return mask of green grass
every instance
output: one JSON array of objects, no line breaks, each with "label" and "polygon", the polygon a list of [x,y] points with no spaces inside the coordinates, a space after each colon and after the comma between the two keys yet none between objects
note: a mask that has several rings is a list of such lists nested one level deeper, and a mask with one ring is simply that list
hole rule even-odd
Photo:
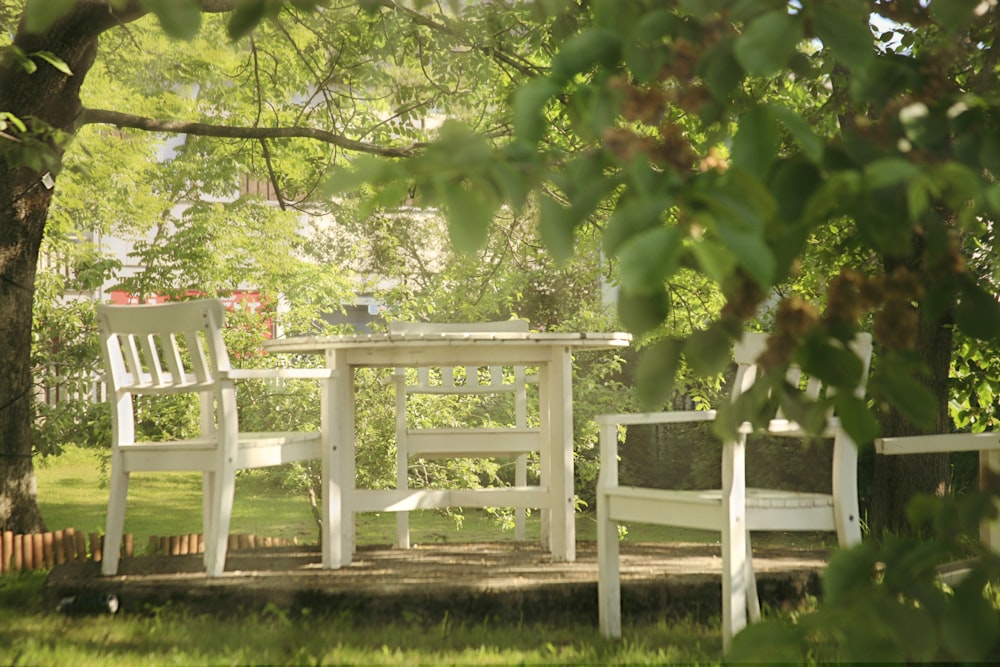
[{"label": "green grass", "polygon": [[[92,450],[68,447],[61,456],[37,467],[40,506],[47,525],[51,529],[73,528],[79,531],[103,533],[108,495],[108,489],[101,472],[100,456]],[[144,548],[150,535],[167,536],[201,532],[201,475],[197,473],[135,473],[130,482],[125,531],[134,535],[137,549]],[[305,496],[285,492],[264,481],[261,476],[240,475],[237,482],[231,532],[296,539],[303,543],[316,543],[317,529]]]},{"label": "green grass", "polygon": [[[590,621],[579,624],[540,624],[459,623],[446,619],[430,627],[420,621],[384,623],[367,617],[291,615],[278,609],[233,617],[208,616],[169,606],[144,615],[69,617],[57,613],[43,603],[44,572],[7,574],[0,579],[0,663],[41,665],[282,664],[402,665],[719,664],[721,644],[719,625],[688,622],[625,624],[623,641],[604,640]],[[49,527],[103,532],[108,489],[102,483],[100,458],[92,451],[69,447],[63,455],[37,467],[42,512]],[[134,534],[139,547],[152,535],[184,534],[200,530],[200,476],[195,474],[135,475],[130,490],[126,530]],[[276,487],[258,474],[238,478],[232,531],[294,538],[305,544],[317,541],[316,529],[307,499]],[[440,511],[413,512],[412,533],[414,543],[513,540],[513,531],[504,531],[483,511],[466,511],[461,524]],[[631,525],[626,540],[717,542],[715,533]],[[394,537],[394,514],[363,514],[358,520],[358,544],[390,544]],[[577,516],[578,540],[595,540],[596,524],[591,513]],[[528,523],[529,538],[538,536],[537,512]],[[810,545],[827,538],[805,535],[797,539]],[[787,535],[764,536],[787,544]]]},{"label": "green grass", "polygon": [[275,611],[223,618],[191,614],[168,607],[147,615],[67,617],[41,609],[43,573],[0,576],[0,662],[13,665],[149,665],[172,664],[194,665],[293,664],[385,665],[547,665],[570,664],[648,665],[661,664],[718,664],[718,629],[688,623],[651,625],[628,629],[624,642],[602,639],[591,625],[497,624],[486,622],[467,625],[445,620],[431,626],[418,623],[378,623],[377,619],[317,616],[294,617]]},{"label": "green grass", "polygon": [[[36,469],[41,510],[50,530],[73,528],[78,531],[103,533],[108,493],[101,472],[101,459],[96,451],[68,446],[61,456],[39,463]],[[201,476],[196,473],[136,473],[131,478],[125,530],[134,535],[137,552],[141,553],[151,536],[166,536],[187,534],[201,531]],[[257,471],[238,476],[231,532],[294,539],[300,544],[317,544],[318,530],[306,497],[277,487]],[[415,543],[454,543],[513,540],[513,531],[502,529],[494,518],[482,511],[465,510],[459,520],[440,511],[429,510],[411,513],[411,540]],[[626,541],[718,542],[719,535],[713,532],[638,524],[628,525]],[[362,545],[390,545],[395,540],[395,516],[390,513],[360,515],[357,519],[357,544]],[[757,544],[777,543],[802,546],[832,546],[833,538],[829,533],[792,533],[754,536]],[[593,513],[579,513],[576,518],[578,541],[596,541],[596,521]],[[538,515],[536,511],[528,518],[527,535],[530,540],[539,536]]]}]

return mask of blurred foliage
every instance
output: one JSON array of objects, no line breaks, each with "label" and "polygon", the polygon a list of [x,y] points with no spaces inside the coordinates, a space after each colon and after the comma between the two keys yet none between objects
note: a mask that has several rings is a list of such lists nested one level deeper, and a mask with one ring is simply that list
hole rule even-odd
[{"label": "blurred foliage", "polygon": [[[867,542],[835,553],[823,575],[823,603],[815,610],[786,618],[767,618],[736,635],[729,658],[734,662],[804,662],[963,663],[996,662],[1000,656],[1000,598],[996,584],[1000,578],[1000,556],[969,536],[976,536],[983,517],[996,518],[995,494],[975,492],[956,499],[918,497],[910,505],[907,512],[914,530],[908,535],[891,536],[881,542]],[[939,565],[959,559],[967,571],[944,584],[939,576]]]}]

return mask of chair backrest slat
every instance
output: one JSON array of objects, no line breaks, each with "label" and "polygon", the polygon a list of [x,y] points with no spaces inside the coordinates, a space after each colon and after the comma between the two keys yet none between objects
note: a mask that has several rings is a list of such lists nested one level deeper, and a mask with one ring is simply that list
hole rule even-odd
[{"label": "chair backrest slat", "polygon": [[[734,345],[734,359],[737,364],[737,372],[733,387],[732,399],[736,401],[737,397],[751,388],[761,374],[757,361],[766,349],[769,335],[764,333],[748,332]],[[825,392],[832,392],[834,388],[827,388],[819,378],[808,376],[795,364],[788,368],[785,378],[790,385],[803,392],[804,396],[813,401],[823,398]],[[850,349],[862,360],[863,367],[858,386],[854,388],[855,394],[860,397],[864,396],[868,376],[872,350],[871,334],[859,333],[849,344]],[[780,407],[774,417],[778,419],[785,419]]]},{"label": "chair backrest slat", "polygon": [[219,300],[204,299],[173,304],[168,310],[157,306],[115,306],[102,304],[97,307],[102,352],[109,375],[106,379],[112,391],[138,393],[173,393],[209,390],[217,378],[219,370],[229,370],[229,359],[221,336],[224,308]]}]

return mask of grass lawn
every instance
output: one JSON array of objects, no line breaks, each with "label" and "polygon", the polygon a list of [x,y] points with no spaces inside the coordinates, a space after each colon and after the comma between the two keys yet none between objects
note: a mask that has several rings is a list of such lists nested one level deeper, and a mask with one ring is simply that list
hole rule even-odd
[{"label": "grass lawn", "polygon": [[[45,607],[42,600],[45,572],[0,575],[0,662],[6,664],[87,665],[178,664],[293,664],[392,665],[719,664],[721,641],[718,624],[702,625],[691,622],[625,625],[623,641],[604,640],[590,621],[579,624],[501,624],[486,622],[470,625],[445,620],[431,627],[418,621],[382,623],[376,619],[341,616],[291,616],[280,610],[226,618],[201,615],[170,606],[145,615],[67,617]],[[69,447],[62,456],[37,465],[40,503],[48,528],[103,532],[108,490],[102,482],[100,457],[92,451]],[[200,474],[136,475],[131,484],[125,530],[134,534],[137,550],[143,549],[149,537],[191,533],[200,531]],[[232,532],[292,538],[304,544],[316,543],[318,533],[306,498],[284,491],[257,474],[238,477]],[[414,543],[513,540],[513,531],[503,531],[492,517],[480,511],[466,511],[460,524],[440,511],[423,511],[410,515]],[[637,541],[718,541],[715,533],[637,525],[631,526],[626,539]],[[359,544],[391,544],[394,538],[395,520],[391,513],[360,515],[357,523]],[[578,540],[594,541],[597,525],[592,514],[577,515]],[[796,535],[799,542],[828,544],[829,536]],[[537,512],[528,523],[529,539],[538,535]],[[762,536],[764,540],[788,543],[789,535]]]},{"label": "grass lawn", "polygon": [[[101,472],[101,459],[96,451],[69,446],[61,456],[36,464],[41,510],[50,530],[73,528],[78,531],[103,533],[108,493]],[[125,530],[134,535],[137,552],[145,549],[149,537],[189,534],[201,530],[201,475],[196,473],[135,473],[131,479]],[[277,488],[257,471],[238,475],[231,532],[297,540],[301,544],[317,544],[318,530],[306,497]],[[492,517],[479,510],[465,510],[460,522],[440,511],[429,510],[411,513],[411,533],[414,544],[513,540],[513,531],[502,529]],[[718,542],[718,533],[635,523],[629,526],[626,540],[641,542],[655,541]],[[390,513],[360,515],[357,519],[357,541],[359,545],[388,545],[395,540],[395,516]],[[777,543],[830,547],[834,542],[832,535],[825,533],[792,533],[773,535],[755,535],[755,544]],[[593,513],[579,513],[576,518],[578,541],[596,541],[596,521]],[[529,540],[539,535],[538,513],[529,517],[527,530]]]},{"label": "grass lawn", "polygon": [[149,615],[64,616],[42,608],[41,594],[44,572],[0,576],[0,663],[14,665],[382,665],[567,665],[596,664],[619,665],[719,664],[719,629],[687,623],[627,627],[624,641],[603,640],[592,625],[498,624],[486,622],[468,625],[444,621],[430,626],[414,622],[379,623],[377,619],[321,616],[292,617],[282,612],[267,612],[224,618],[192,614],[168,607]]},{"label": "grass lawn", "polygon": [[[146,615],[67,617],[45,607],[42,598],[45,572],[0,575],[0,663],[57,665],[212,664],[473,665],[640,664],[718,664],[720,645],[719,628],[691,623],[627,626],[625,641],[604,640],[590,621],[575,625],[477,623],[473,626],[446,620],[430,627],[420,621],[384,623],[369,618],[310,616],[292,617],[281,610],[220,619],[169,606]],[[71,447],[61,456],[37,466],[41,510],[49,527],[103,532],[108,489],[102,483],[100,459],[95,452]],[[200,474],[133,475],[125,530],[134,533],[137,547],[146,544],[149,536],[191,533],[200,529]],[[295,538],[301,543],[315,543],[318,536],[307,499],[278,489],[255,474],[238,478],[232,531]],[[414,542],[463,542],[513,539],[513,531],[504,531],[483,511],[467,511],[461,524],[441,512],[427,511],[411,515]],[[358,539],[361,544],[391,544],[395,533],[393,514],[363,514],[358,521]],[[595,523],[591,515],[578,516],[579,539],[594,540]],[[712,534],[689,531],[682,539],[716,539]],[[537,514],[529,524],[529,537],[538,535]],[[651,538],[636,526],[636,537]]]}]

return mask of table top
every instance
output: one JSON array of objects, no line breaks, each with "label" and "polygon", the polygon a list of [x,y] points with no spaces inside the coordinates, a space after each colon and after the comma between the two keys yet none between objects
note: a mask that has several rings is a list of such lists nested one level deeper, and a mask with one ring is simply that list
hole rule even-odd
[{"label": "table top", "polygon": [[548,332],[544,333],[524,332],[447,332],[443,333],[369,334],[328,336],[301,336],[268,340],[262,344],[267,352],[284,353],[317,353],[339,349],[381,349],[435,347],[498,346],[510,347],[527,346],[565,346],[588,349],[606,349],[627,347],[632,339],[632,335],[624,332]]}]

